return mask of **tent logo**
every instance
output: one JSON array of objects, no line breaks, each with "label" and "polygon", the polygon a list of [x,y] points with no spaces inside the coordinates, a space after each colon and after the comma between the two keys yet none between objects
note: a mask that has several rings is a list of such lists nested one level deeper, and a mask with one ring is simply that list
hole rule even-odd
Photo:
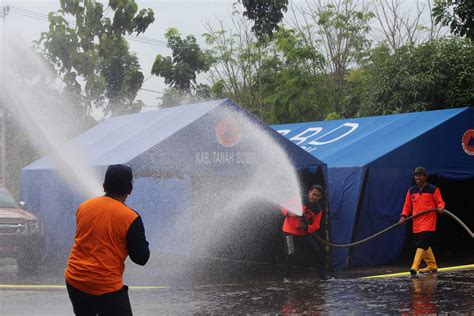
[{"label": "tent logo", "polygon": [[241,135],[241,129],[239,123],[235,120],[231,118],[227,117],[220,120],[217,124],[215,130],[216,138],[220,144],[226,147],[232,147],[236,145],[240,141]]},{"label": "tent logo", "polygon": [[462,146],[464,151],[469,155],[474,155],[474,129],[468,129],[464,134],[462,138]]}]

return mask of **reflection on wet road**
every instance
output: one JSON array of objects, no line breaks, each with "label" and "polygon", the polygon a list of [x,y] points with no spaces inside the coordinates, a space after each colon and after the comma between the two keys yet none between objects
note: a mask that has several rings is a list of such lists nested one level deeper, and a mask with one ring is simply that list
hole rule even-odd
[{"label": "reflection on wet road", "polygon": [[[131,288],[130,295],[135,315],[180,314],[235,314],[240,313],[259,314],[266,313],[287,315],[294,314],[344,313],[367,314],[383,313],[394,314],[426,314],[449,313],[468,315],[474,313],[474,270],[464,270],[444,272],[416,277],[398,277],[374,279],[336,279],[325,281],[296,281],[286,284],[279,280],[254,281],[242,279],[237,282],[228,284],[172,286],[158,289]],[[66,315],[72,313],[65,289],[45,289],[32,290],[16,289],[0,289],[0,315]]]},{"label": "reflection on wet road", "polygon": [[417,278],[399,278],[370,280],[352,279],[348,280],[338,279],[322,282],[316,281],[302,281],[286,284],[281,282],[247,283],[209,287],[205,286],[162,291],[147,294],[156,304],[154,308],[146,307],[146,294],[136,296],[136,310],[148,315],[154,312],[173,313],[177,312],[190,313],[196,312],[201,313],[229,314],[240,313],[276,313],[285,315],[307,313],[311,314],[326,313],[425,313],[431,314],[453,312],[468,314],[474,310],[474,271],[467,271],[428,275]]}]

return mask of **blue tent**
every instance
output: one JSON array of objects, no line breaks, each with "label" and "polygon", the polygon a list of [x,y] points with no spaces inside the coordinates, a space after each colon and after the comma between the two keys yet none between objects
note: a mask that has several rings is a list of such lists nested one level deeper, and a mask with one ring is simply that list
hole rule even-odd
[{"label": "blue tent", "polygon": [[[312,173],[318,173],[323,179],[326,172],[324,164],[279,134],[228,99],[180,106],[111,118],[106,120],[72,140],[72,144],[83,154],[85,161],[97,171],[102,180],[107,165],[120,163],[130,165],[134,171],[134,191],[127,201],[128,205],[138,210],[144,219],[147,235],[153,246],[163,253],[188,254],[192,253],[192,237],[186,224],[191,215],[191,196],[193,188],[193,179],[206,176],[229,177],[242,176],[252,173],[257,164],[251,160],[260,159],[251,153],[255,150],[253,135],[246,133],[240,123],[232,119],[235,113],[256,124],[260,130],[281,146],[297,169]],[[44,221],[47,256],[57,254],[62,258],[70,247],[75,228],[75,211],[82,198],[71,188],[63,182],[48,157],[44,157],[22,169],[21,188],[22,200]],[[178,220],[184,221],[182,225],[170,225]],[[164,243],[163,236],[168,236]]]},{"label": "blue tent", "polygon": [[[474,111],[471,107],[454,109],[424,112],[329,121],[278,125],[271,126],[277,131],[302,148],[327,163],[328,169],[332,242],[342,244],[365,238],[396,222],[399,218],[407,190],[412,182],[412,170],[419,165],[426,167],[432,176],[455,180],[474,179]],[[335,269],[340,270],[349,264],[355,266],[376,265],[390,263],[399,257],[403,247],[405,227],[403,226],[358,247],[333,250],[332,256]]]}]

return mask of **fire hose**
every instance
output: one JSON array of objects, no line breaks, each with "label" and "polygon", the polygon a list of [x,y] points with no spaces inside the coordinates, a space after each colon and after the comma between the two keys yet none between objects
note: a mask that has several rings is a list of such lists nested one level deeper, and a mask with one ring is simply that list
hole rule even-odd
[{"label": "fire hose", "polygon": [[[336,244],[329,242],[325,240],[317,234],[313,234],[319,241],[328,246],[336,248],[342,248],[353,247],[360,244],[364,243],[379,236],[388,231],[400,225],[405,224],[404,222],[398,222],[380,231],[373,235],[358,241],[352,243],[344,244]],[[446,214],[453,218],[456,222],[464,228],[471,238],[474,238],[473,232],[456,216],[450,212],[445,209],[441,214]],[[416,214],[406,218],[405,222],[412,219],[427,213],[431,212],[438,211],[438,209],[429,209]]]}]

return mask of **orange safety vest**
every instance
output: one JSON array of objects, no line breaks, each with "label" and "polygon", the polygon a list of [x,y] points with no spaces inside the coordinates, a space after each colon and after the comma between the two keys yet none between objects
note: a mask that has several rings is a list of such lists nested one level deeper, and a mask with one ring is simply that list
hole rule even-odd
[{"label": "orange safety vest", "polygon": [[282,227],[283,232],[288,233],[295,235],[304,235],[316,232],[320,227],[320,223],[322,215],[322,210],[316,214],[308,209],[306,205],[302,206],[303,211],[303,215],[305,219],[313,218],[313,223],[309,225],[307,230],[305,230],[300,227],[301,223],[301,218],[298,216],[288,216],[288,209],[284,208],[281,209],[282,212],[286,217]]},{"label": "orange safety vest", "polygon": [[120,290],[123,286],[122,278],[125,266],[124,262],[128,254],[126,239],[129,227],[139,215],[120,201],[106,196],[101,196],[86,201],[80,205],[76,213],[76,219],[77,227],[73,246],[70,253],[65,274],[66,282],[81,291],[94,295],[100,295]]},{"label": "orange safety vest", "polygon": [[[445,203],[442,198],[439,188],[431,184],[427,183],[421,192],[417,185],[410,188],[406,195],[405,203],[403,208],[402,215],[407,216],[411,213],[414,215],[423,211],[430,209],[440,208],[441,209],[445,207]],[[436,231],[436,226],[437,212],[435,211],[417,217],[413,219],[413,233],[419,233],[425,231]]]}]

